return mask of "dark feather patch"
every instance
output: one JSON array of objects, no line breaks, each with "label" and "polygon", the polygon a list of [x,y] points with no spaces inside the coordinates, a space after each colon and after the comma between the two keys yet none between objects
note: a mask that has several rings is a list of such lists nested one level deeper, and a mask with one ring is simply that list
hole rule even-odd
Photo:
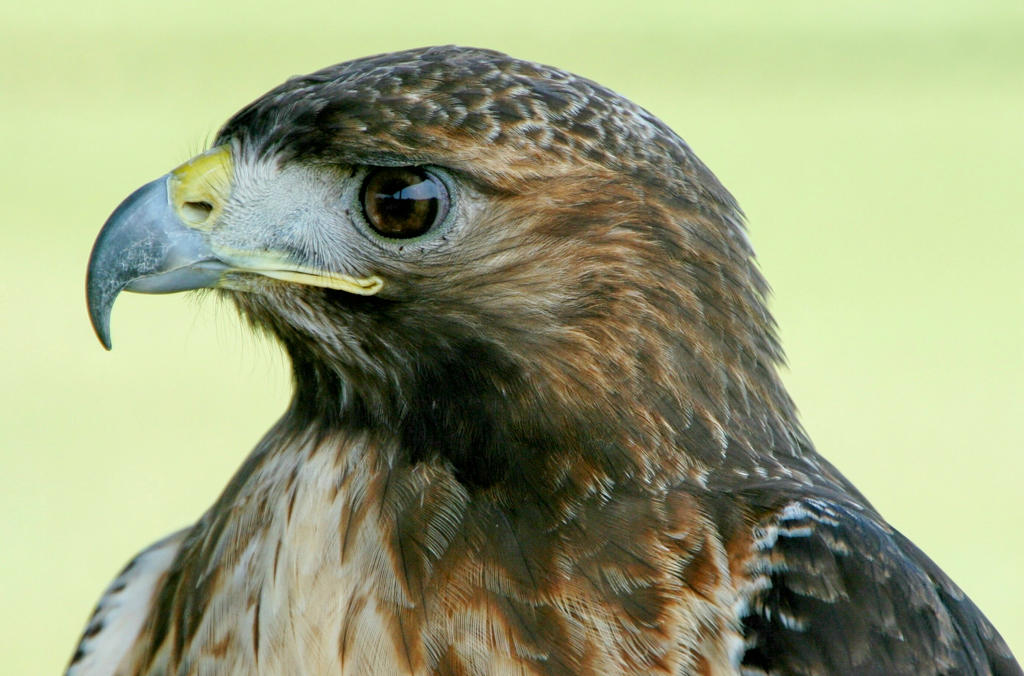
[{"label": "dark feather patch", "polygon": [[814,498],[792,501],[759,526],[753,570],[768,577],[769,587],[753,598],[744,625],[749,646],[742,663],[770,674],[1020,674],[1002,641],[993,641],[993,630],[977,610],[922,553],[896,533],[874,520],[871,511]]}]

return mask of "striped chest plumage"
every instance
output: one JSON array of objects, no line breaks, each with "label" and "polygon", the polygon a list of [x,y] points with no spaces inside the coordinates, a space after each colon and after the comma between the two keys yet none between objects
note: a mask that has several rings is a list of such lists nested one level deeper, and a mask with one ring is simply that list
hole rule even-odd
[{"label": "striped chest plumage", "polygon": [[631,491],[589,496],[556,520],[532,506],[500,506],[470,495],[440,467],[384,468],[381,454],[365,440],[298,445],[290,454],[262,457],[247,464],[220,502],[187,539],[154,609],[181,608],[170,621],[152,621],[134,651],[144,673],[471,674],[730,673],[723,668],[738,661],[741,650],[737,589],[745,585],[743,571],[731,570],[723,544],[693,500],[681,491],[661,491],[658,500]]}]

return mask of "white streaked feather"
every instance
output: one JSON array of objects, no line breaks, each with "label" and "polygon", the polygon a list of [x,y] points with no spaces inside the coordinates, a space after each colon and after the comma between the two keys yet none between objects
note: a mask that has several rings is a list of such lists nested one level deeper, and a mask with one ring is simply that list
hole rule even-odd
[{"label": "white streaked feather", "polygon": [[107,676],[118,673],[118,668],[134,644],[148,616],[155,592],[175,557],[189,529],[185,528],[159,541],[136,556],[107,588],[97,604],[65,676]]}]

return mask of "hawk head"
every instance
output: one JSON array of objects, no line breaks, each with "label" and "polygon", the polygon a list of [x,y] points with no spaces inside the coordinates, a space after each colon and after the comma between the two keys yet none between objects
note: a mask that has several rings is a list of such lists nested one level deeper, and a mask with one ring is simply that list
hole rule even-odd
[{"label": "hawk head", "polygon": [[[109,348],[109,311],[120,290],[158,293],[210,287],[230,297],[250,323],[279,339],[291,359],[296,389],[291,405],[197,524],[142,553],[102,600],[71,665],[116,664],[133,673],[183,672],[200,663],[217,672],[324,672],[408,673],[733,673],[744,667],[763,673],[923,673],[1022,673],[994,629],[939,568],[883,520],[848,482],[811,448],[776,372],[781,356],[759,273],[734,200],[680,138],[649,113],[587,79],[488,51],[443,46],[357,60],[288,81],[238,113],[219,133],[211,149],[135,192],[110,216],[89,263],[88,296],[93,325]],[[119,596],[126,588],[150,606],[140,615]]]},{"label": "hawk head", "polygon": [[765,292],[735,201],[681,139],[650,113],[590,80],[486,50],[442,46],[360,59],[289,80],[239,112],[223,127],[210,150],[137,191],[114,212],[95,245],[89,267],[88,296],[93,325],[108,348],[110,307],[121,289],[152,293],[211,287],[229,296],[252,324],[275,335],[291,356],[296,392],[286,420],[294,429],[354,427],[381,433],[396,459],[442,463],[467,486],[489,490],[555,490],[570,485],[582,490],[630,477],[650,482],[713,472],[727,460],[732,465],[799,462],[804,439],[775,368],[781,357]]}]

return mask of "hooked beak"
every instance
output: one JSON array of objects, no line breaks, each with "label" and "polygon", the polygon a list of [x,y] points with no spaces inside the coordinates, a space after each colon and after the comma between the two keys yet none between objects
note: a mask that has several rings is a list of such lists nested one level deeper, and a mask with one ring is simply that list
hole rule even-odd
[{"label": "hooked beak", "polygon": [[358,278],[288,263],[284,255],[256,248],[253,252],[218,253],[208,235],[219,224],[233,185],[233,163],[230,148],[219,146],[135,191],[117,207],[101,229],[89,259],[86,288],[88,308],[92,325],[105,349],[111,349],[110,314],[115,300],[122,290],[154,294],[218,287],[228,272],[249,272],[289,282],[338,289],[361,295],[374,295],[384,284],[379,277]]},{"label": "hooked beak", "polygon": [[115,299],[123,289],[145,293],[167,293],[213,286],[227,268],[206,245],[201,233],[183,225],[170,206],[168,195],[169,176],[164,176],[140,188],[121,203],[104,225],[92,249],[87,272],[87,300],[90,317],[95,332],[106,349],[110,349],[110,313]]}]

